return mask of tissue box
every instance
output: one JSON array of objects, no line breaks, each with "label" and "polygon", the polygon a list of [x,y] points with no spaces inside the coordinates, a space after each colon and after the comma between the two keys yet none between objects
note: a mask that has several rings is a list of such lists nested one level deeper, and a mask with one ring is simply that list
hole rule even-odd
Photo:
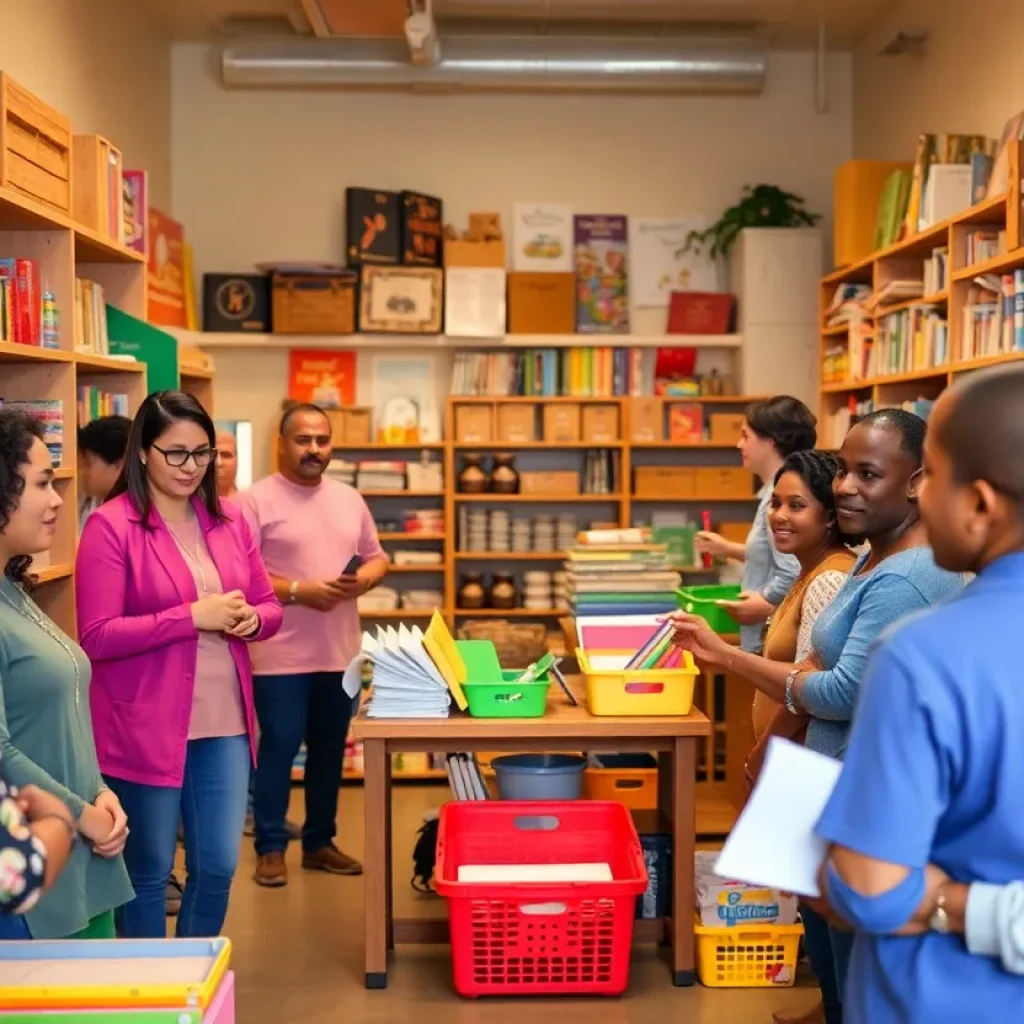
[{"label": "tissue box", "polygon": [[718,856],[718,851],[700,851],[695,854],[695,887],[696,907],[701,919],[701,924],[707,927],[735,927],[753,924],[794,925],[797,919],[797,900],[795,896],[784,895],[777,890],[721,878],[713,872]]}]

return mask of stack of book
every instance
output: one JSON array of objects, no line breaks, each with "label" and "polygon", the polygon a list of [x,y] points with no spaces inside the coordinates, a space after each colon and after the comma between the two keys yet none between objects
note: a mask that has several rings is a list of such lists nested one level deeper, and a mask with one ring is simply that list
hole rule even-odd
[{"label": "stack of book", "polygon": [[16,408],[28,413],[41,423],[44,433],[43,440],[49,450],[54,468],[62,466],[64,438],[64,405],[62,400],[41,400],[7,401],[0,399],[0,405],[6,408]]},{"label": "stack of book", "polygon": [[360,490],[383,491],[391,491],[400,492],[406,489],[406,466],[405,462],[374,460],[365,460],[358,463],[355,479],[355,487]]},{"label": "stack of book", "polygon": [[648,614],[661,614],[675,610],[677,606],[676,591],[681,583],[681,576],[672,566],[667,544],[633,543],[614,540],[602,543],[580,543],[569,551],[566,563],[568,596],[575,616]]}]

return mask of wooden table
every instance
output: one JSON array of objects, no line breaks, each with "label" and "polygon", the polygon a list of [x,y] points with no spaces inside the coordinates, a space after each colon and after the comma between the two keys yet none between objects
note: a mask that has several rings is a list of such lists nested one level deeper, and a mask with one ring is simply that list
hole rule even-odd
[{"label": "wooden table", "polygon": [[392,874],[391,754],[414,752],[538,751],[657,752],[659,767],[659,826],[673,838],[672,916],[664,921],[636,921],[635,939],[666,945],[674,985],[687,986],[695,984],[694,914],[695,776],[698,743],[711,731],[708,719],[697,710],[684,717],[594,717],[587,712],[583,680],[572,676],[568,681],[581,703],[575,708],[558,688],[552,687],[546,716],[532,719],[484,719],[456,713],[448,719],[369,719],[363,710],[353,722],[353,736],[363,741],[365,825],[365,984],[368,989],[386,989],[389,953],[397,943],[448,943],[447,920],[394,919],[392,908]]}]

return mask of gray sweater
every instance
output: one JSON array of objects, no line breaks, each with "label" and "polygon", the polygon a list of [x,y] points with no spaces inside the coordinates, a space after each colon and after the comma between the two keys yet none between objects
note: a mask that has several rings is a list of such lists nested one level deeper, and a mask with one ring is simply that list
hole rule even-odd
[{"label": "gray sweater", "polygon": [[[95,752],[89,702],[91,667],[85,653],[37,608],[8,578],[0,579],[0,752],[10,781],[17,786],[35,785],[60,797],[77,819],[104,787]],[[132,900],[134,894],[121,856],[107,860],[95,855],[87,842],[77,843],[62,874],[36,907],[25,916],[33,938],[67,938],[86,928],[92,918]],[[73,654],[78,667],[77,696],[74,665],[65,648],[19,609],[40,616]]]}]

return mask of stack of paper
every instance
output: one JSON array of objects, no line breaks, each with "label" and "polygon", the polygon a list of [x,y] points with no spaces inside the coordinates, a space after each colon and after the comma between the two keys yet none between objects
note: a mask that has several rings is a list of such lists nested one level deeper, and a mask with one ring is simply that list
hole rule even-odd
[{"label": "stack of paper", "polygon": [[681,582],[680,574],[673,569],[666,544],[594,543],[579,544],[569,551],[566,564],[568,588],[575,616],[599,615],[663,614],[675,610],[677,603],[675,592]]},{"label": "stack of paper", "polygon": [[[447,683],[424,646],[424,633],[417,627],[408,628],[403,624],[398,627],[378,627],[376,637],[367,632],[362,635],[361,654],[355,661],[369,660],[373,667],[371,696],[366,716],[373,718],[446,718],[452,701]],[[354,669],[351,665],[346,675]]]}]

